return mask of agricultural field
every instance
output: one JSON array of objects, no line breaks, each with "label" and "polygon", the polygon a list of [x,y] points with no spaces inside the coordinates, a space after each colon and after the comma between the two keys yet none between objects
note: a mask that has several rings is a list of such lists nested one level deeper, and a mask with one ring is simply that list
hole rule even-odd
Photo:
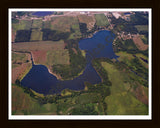
[{"label": "agricultural field", "polygon": [[107,17],[103,14],[96,14],[94,15],[96,20],[96,25],[99,26],[105,26],[109,25],[109,23]]},{"label": "agricultural field", "polygon": [[133,40],[138,49],[143,51],[148,49],[148,45],[143,43],[143,42],[140,37],[136,35],[136,36],[133,37]]},{"label": "agricultural field", "polygon": [[28,72],[31,68],[32,66],[31,67],[30,55],[25,53],[19,53],[13,52],[12,55],[12,75],[13,73],[12,78],[12,83],[15,83],[16,79],[21,79],[19,80],[23,79],[23,78]]},{"label": "agricultural field", "polygon": [[137,27],[138,32],[144,31],[148,31],[148,25],[135,25],[136,29]]},{"label": "agricultural field", "polygon": [[32,21],[30,20],[19,20],[19,23],[17,23],[13,24],[13,29],[17,31],[18,30],[29,30],[32,26]]},{"label": "agricultural field", "polygon": [[12,109],[12,114],[15,115],[28,115],[32,114],[39,115],[54,115],[58,114],[56,112],[57,106],[53,103],[51,104],[49,103],[42,105],[37,102],[37,100],[36,100],[29,95],[30,94],[25,93],[25,89],[22,88],[17,86],[18,85],[12,85],[12,102],[13,100]]},{"label": "agricultural field", "polygon": [[42,40],[43,32],[39,31],[41,30],[36,29],[32,29],[30,41],[41,41]]},{"label": "agricultural field", "polygon": [[[52,72],[52,65],[61,64],[69,64],[69,53],[67,49],[64,49],[64,41],[60,40],[62,41],[46,41],[32,42],[18,43],[14,43],[12,47],[13,52],[14,51],[31,52],[32,54],[33,59],[35,64],[41,64],[46,65]],[[16,60],[13,57],[14,61]]]},{"label": "agricultural field", "polygon": [[32,24],[32,28],[42,28],[43,23],[42,19],[36,19],[32,21],[33,23]]},{"label": "agricultural field", "polygon": [[51,28],[52,30],[56,30],[66,32],[70,32],[70,28],[72,27],[73,29],[78,31],[79,28],[78,23],[79,25],[77,17],[65,16],[61,16],[63,17],[56,17],[52,18],[51,24]]},{"label": "agricultural field", "polygon": [[80,15],[78,15],[79,22],[82,23],[86,23],[87,25],[87,27],[90,31],[94,26],[96,21],[95,20],[94,16]]},{"label": "agricultural field", "polygon": [[[135,90],[140,86],[142,85],[138,85],[136,88],[137,84],[134,85],[133,82],[131,85],[131,81],[128,75],[124,72],[117,70],[115,66],[110,64],[106,62],[101,62],[102,65],[108,73],[110,81],[112,82],[111,91],[111,95],[105,98],[105,101],[108,106],[107,107],[107,113],[110,115],[144,115],[148,114],[148,107],[140,100],[142,99],[137,99],[140,97],[135,97],[132,91],[132,89]],[[140,90],[139,93],[140,95],[141,93],[141,98],[146,98],[148,93],[144,93],[144,90]],[[146,99],[145,103],[149,99]]]},{"label": "agricultural field", "polygon": [[12,50],[15,51],[29,51],[44,50],[57,50],[64,49],[64,41],[62,40],[58,41],[46,41],[30,42],[26,42],[16,43],[12,44]]},{"label": "agricultural field", "polygon": [[62,49],[64,50],[57,50],[59,51],[56,50],[52,51],[54,50],[50,51],[47,51],[47,65],[51,65],[62,64],[69,64],[70,62],[69,61],[70,57],[69,59],[69,53],[67,49]]}]

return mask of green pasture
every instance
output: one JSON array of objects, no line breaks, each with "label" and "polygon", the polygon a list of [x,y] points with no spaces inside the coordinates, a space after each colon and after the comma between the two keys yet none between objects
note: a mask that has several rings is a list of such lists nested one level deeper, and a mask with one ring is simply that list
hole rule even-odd
[{"label": "green pasture", "polygon": [[128,73],[121,71],[118,70],[115,66],[111,64],[106,62],[103,62],[101,63],[104,68],[108,73],[109,80],[112,82],[111,91],[111,95],[107,96],[105,99],[105,101],[107,105],[107,109],[106,111],[108,115],[144,115],[148,114],[148,107],[142,103],[142,102],[135,98],[133,93],[131,93],[131,88],[135,88],[138,86],[137,83],[133,82],[135,80],[131,80],[131,75],[133,79],[136,79],[138,77],[133,74],[130,73],[130,76]]},{"label": "green pasture", "polygon": [[43,32],[42,32],[38,29],[32,29],[30,41],[41,41],[42,40]]},{"label": "green pasture", "polygon": [[109,25],[109,23],[107,17],[103,14],[96,14],[94,15],[96,20],[96,25],[99,26],[105,26]]},{"label": "green pasture", "polygon": [[32,28],[42,28],[42,23],[43,23],[42,19],[36,19],[32,21],[33,23],[32,24]]}]

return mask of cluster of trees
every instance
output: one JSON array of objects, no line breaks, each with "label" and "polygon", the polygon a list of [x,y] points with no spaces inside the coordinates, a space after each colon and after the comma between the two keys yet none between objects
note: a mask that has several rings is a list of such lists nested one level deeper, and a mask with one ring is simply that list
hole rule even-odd
[{"label": "cluster of trees", "polygon": [[130,16],[130,20],[128,21],[125,20],[121,18],[116,19],[115,17],[111,17],[111,23],[114,24],[115,24],[114,29],[114,31],[119,32],[123,31],[128,32],[135,34],[139,32],[138,31],[136,27],[134,26],[137,25],[148,25],[148,13],[144,14],[146,13],[140,12],[135,12],[135,14]]},{"label": "cluster of trees", "polygon": [[100,28],[95,24],[93,28],[90,30],[88,30],[87,25],[86,23],[79,23],[80,31],[82,35],[82,38],[85,38],[89,36],[87,35],[93,34],[96,30],[100,30]]},{"label": "cluster of trees", "polygon": [[29,42],[30,40],[31,34],[31,30],[18,30],[16,34],[15,42]]},{"label": "cluster of trees", "polygon": [[63,15],[63,12],[56,12],[56,11],[52,14],[57,15]]},{"label": "cluster of trees", "polygon": [[131,17],[130,23],[134,25],[148,25],[148,13],[140,12],[135,12],[135,14],[133,15],[131,15],[130,19]]},{"label": "cluster of trees", "polygon": [[45,41],[48,40],[57,41],[63,39],[64,40],[69,39],[67,38],[71,35],[70,34],[69,32],[60,32],[55,30],[47,29],[42,29],[43,35],[42,39]]},{"label": "cluster of trees", "polygon": [[83,35],[87,34],[87,29],[88,31],[87,27],[87,24],[85,23],[79,23],[80,31],[82,34]]},{"label": "cluster of trees", "polygon": [[134,24],[133,24],[129,21],[127,21],[121,18],[115,19],[117,18],[113,17],[111,19],[111,23],[114,24],[115,24],[114,29],[114,31],[119,32],[123,31],[128,32],[135,34],[139,32],[138,31]]},{"label": "cluster of trees", "polygon": [[88,82],[85,82],[85,87],[86,85],[88,89],[87,93],[95,93],[99,94],[97,93],[101,94],[102,98],[101,100],[103,101],[105,97],[110,95],[111,94],[110,89],[110,88],[107,84],[101,83],[100,83],[95,86]]},{"label": "cluster of trees", "polygon": [[32,12],[19,11],[17,12],[12,12],[12,18],[16,18],[16,16],[20,17],[26,15],[28,15]]},{"label": "cluster of trees", "polygon": [[13,24],[16,23],[14,24],[19,23],[19,20],[14,18],[13,18],[12,19],[12,24]]}]

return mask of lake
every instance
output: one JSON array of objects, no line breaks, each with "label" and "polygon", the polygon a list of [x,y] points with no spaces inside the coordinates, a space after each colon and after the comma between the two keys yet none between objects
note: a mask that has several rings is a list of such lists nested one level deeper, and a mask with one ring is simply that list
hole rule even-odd
[{"label": "lake", "polygon": [[115,37],[115,36],[111,31],[103,30],[94,34],[92,38],[89,38],[83,39],[80,41],[79,42],[79,48],[82,50],[86,50],[86,55],[87,63],[84,71],[81,75],[77,77],[72,80],[67,80],[61,81],[63,80],[58,80],[54,75],[50,74],[46,66],[42,65],[34,65],[33,61],[32,63],[32,67],[28,74],[25,76],[21,82],[21,85],[32,89],[39,93],[46,94],[44,95],[51,94],[57,94],[61,92],[61,91],[65,89],[78,90],[83,90],[85,87],[84,82],[88,82],[92,84],[97,84],[101,82],[101,78],[93,67],[91,63],[92,59],[96,58],[105,57],[112,59],[116,59],[119,57],[115,55],[115,54],[112,47],[112,43]]},{"label": "lake", "polygon": [[38,17],[50,15],[54,13],[53,11],[45,11],[43,12],[40,11],[32,13],[32,15],[38,16]]}]

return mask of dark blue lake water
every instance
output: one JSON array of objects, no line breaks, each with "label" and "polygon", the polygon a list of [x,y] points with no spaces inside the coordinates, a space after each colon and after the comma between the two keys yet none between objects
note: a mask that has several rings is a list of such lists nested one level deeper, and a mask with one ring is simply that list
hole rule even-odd
[{"label": "dark blue lake water", "polygon": [[32,13],[32,15],[39,16],[40,17],[41,16],[45,16],[50,15],[54,13],[53,11],[43,11],[45,12],[41,11],[43,12],[40,11]]},{"label": "dark blue lake water", "polygon": [[84,83],[85,82],[89,82],[93,84],[97,84],[101,82],[101,78],[100,77],[92,66],[91,61],[94,58],[98,58],[102,57],[113,58],[117,59],[119,57],[117,56],[116,56],[112,48],[112,43],[114,39],[115,35],[112,32],[104,30],[102,31],[100,31],[93,35],[93,37],[91,38],[82,39],[79,43],[79,48],[82,50],[86,50],[86,55],[87,63],[84,71],[83,74],[72,80],[64,80],[66,81],[57,80],[57,79],[54,75],[50,74],[46,66],[42,65],[34,65],[34,62],[32,68],[29,72],[24,78],[21,82],[21,85],[25,87],[28,87],[34,90],[39,93],[45,94],[52,94],[59,93],[63,90],[67,88],[73,90],[83,90],[85,86]]},{"label": "dark blue lake water", "polygon": [[124,13],[124,15],[128,15],[132,13],[129,12],[125,12],[127,13]]}]

